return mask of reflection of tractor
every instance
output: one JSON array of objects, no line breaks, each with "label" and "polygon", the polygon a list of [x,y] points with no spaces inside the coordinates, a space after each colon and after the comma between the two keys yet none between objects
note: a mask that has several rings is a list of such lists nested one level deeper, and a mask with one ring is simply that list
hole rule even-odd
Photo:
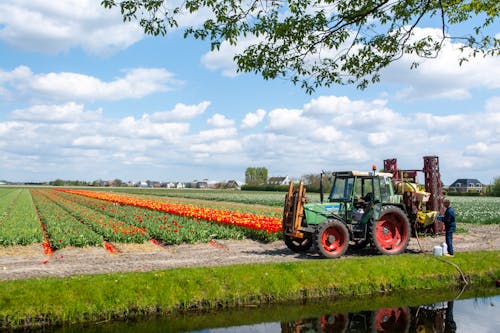
[{"label": "reflection of tractor", "polygon": [[[352,246],[359,248],[372,244],[379,252],[390,255],[402,253],[407,248],[412,228],[416,231],[430,228],[435,232],[440,230],[435,219],[437,212],[442,211],[442,191],[437,156],[424,157],[424,170],[398,170],[395,159],[384,161],[384,172],[361,172],[357,171],[333,172],[334,182],[328,197],[328,202],[323,202],[323,194],[320,190],[320,203],[309,203],[305,195],[306,191],[302,181],[296,189],[291,182],[285,201],[283,219],[283,235],[285,243],[290,249],[297,252],[306,251],[313,246],[320,255],[329,258],[336,258],[344,254],[350,242]],[[424,172],[426,184],[424,192],[416,187],[416,171]],[[408,182],[408,177],[412,177],[412,182]]]},{"label": "reflection of tractor", "polygon": [[398,308],[384,308],[374,311],[364,311],[355,313],[337,314],[326,314],[316,318],[303,319],[291,322],[281,323],[282,333],[362,333],[366,332],[379,333],[387,333],[391,332],[398,333],[407,333],[411,324],[410,309],[406,307]]}]

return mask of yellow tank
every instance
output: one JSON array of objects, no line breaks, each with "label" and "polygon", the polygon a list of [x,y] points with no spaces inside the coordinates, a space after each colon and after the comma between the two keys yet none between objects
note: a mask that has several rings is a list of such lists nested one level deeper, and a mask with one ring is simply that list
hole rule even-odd
[{"label": "yellow tank", "polygon": [[431,211],[425,212],[419,211],[417,214],[417,219],[416,219],[418,223],[424,225],[422,226],[427,226],[432,224],[435,220],[437,215],[437,211]]},{"label": "yellow tank", "polygon": [[396,183],[396,190],[398,194],[402,194],[406,192],[415,192],[419,190],[419,188],[418,184],[414,183],[404,182],[400,182]]}]

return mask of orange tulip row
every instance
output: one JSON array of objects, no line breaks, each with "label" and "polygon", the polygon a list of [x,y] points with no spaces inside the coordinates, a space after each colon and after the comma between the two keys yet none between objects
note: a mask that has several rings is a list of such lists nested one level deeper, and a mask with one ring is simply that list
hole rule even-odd
[{"label": "orange tulip row", "polygon": [[121,204],[161,211],[170,214],[177,215],[214,222],[231,225],[249,228],[257,230],[264,230],[270,233],[282,231],[281,218],[264,216],[252,214],[206,208],[148,200],[126,195],[107,192],[101,192],[84,190],[66,189],[58,189],[60,191]]}]

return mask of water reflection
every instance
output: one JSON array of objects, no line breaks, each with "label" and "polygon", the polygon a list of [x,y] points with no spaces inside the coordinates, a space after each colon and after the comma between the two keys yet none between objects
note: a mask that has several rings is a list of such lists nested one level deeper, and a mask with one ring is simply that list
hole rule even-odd
[{"label": "water reflection", "polygon": [[355,313],[341,314],[331,314],[323,315],[318,318],[312,318],[300,320],[292,322],[281,323],[282,333],[328,332],[356,333],[361,332],[408,332],[410,325],[410,310],[404,306],[400,308],[386,308],[371,312],[367,311]]},{"label": "water reflection", "polygon": [[413,307],[384,308],[373,311],[367,311],[342,314],[343,313],[326,314],[316,318],[311,318],[281,323],[281,333],[310,333],[314,332],[329,333],[363,333],[367,332],[380,333],[404,333],[409,332],[426,333],[430,332],[437,333],[443,333],[456,332],[457,326],[453,314],[454,301],[448,301],[425,306]]},{"label": "water reflection", "polygon": [[[419,300],[415,300],[414,295],[410,294],[411,298],[404,302],[396,302],[374,298],[364,299],[362,304],[356,304],[356,299],[352,299],[348,302],[342,303],[337,300],[332,302],[326,300],[308,304],[292,304],[280,306],[263,306],[232,310],[174,316],[163,316],[125,321],[105,322],[80,326],[46,327],[36,331],[64,333],[147,333],[151,332],[174,333],[182,332],[223,333],[313,333],[318,332],[345,333],[388,332],[434,333],[453,332],[498,333],[500,326],[500,296],[497,288],[493,294],[485,293],[481,296],[451,301],[440,302],[417,306],[395,306],[395,304],[424,304]],[[373,311],[362,311],[358,309],[370,309],[378,304],[390,305]],[[428,302],[446,298],[429,295]]]}]

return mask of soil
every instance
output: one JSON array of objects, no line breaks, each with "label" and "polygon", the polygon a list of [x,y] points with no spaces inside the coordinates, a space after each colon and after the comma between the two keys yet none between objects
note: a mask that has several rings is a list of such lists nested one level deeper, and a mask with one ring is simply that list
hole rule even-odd
[{"label": "soil", "polygon": [[[137,244],[114,244],[120,253],[110,253],[103,247],[73,248],[65,248],[57,251],[50,255],[45,254],[41,245],[0,247],[0,280],[8,280],[45,277],[65,277],[84,274],[96,274],[118,272],[138,272],[185,267],[208,266],[216,266],[236,264],[312,260],[320,257],[313,253],[297,254],[288,249],[282,241],[267,243],[250,240],[216,240],[208,243],[161,246],[153,243]],[[454,242],[455,252],[487,250],[500,250],[500,225],[459,225],[467,232],[459,232],[454,235]],[[444,236],[411,238],[407,252],[412,253],[432,253],[435,246],[441,244],[444,240]],[[363,250],[353,251],[349,250],[344,257],[377,255],[376,251],[369,247]]]}]

